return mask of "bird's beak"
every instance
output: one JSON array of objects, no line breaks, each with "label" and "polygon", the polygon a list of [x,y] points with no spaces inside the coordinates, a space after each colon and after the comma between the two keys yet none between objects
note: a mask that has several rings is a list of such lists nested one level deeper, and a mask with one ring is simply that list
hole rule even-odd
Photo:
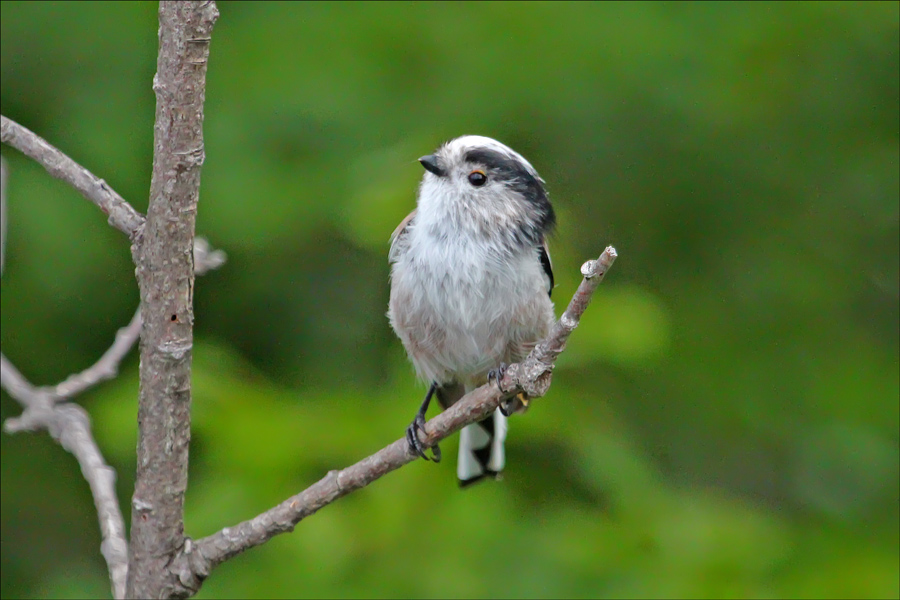
[{"label": "bird's beak", "polygon": [[418,159],[419,161],[426,170],[440,177],[446,176],[446,171],[439,166],[437,156],[433,154],[424,156]]}]

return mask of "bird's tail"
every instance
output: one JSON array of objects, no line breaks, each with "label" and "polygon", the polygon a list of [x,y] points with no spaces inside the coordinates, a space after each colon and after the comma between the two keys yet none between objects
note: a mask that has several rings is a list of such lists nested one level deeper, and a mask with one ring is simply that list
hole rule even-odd
[{"label": "bird's tail", "polygon": [[460,442],[457,469],[457,473],[461,488],[465,487],[487,476],[497,478],[505,465],[505,455],[504,446],[507,430],[507,418],[497,409],[493,414],[480,422],[466,426],[460,433]]},{"label": "bird's tail", "polygon": [[[477,423],[469,425],[461,430],[457,470],[460,486],[464,487],[476,482],[487,476],[497,478],[505,465],[505,455],[504,446],[507,430],[507,419],[498,408],[494,414]],[[468,390],[459,384],[450,384],[437,388],[437,400],[446,409],[464,395]]]}]

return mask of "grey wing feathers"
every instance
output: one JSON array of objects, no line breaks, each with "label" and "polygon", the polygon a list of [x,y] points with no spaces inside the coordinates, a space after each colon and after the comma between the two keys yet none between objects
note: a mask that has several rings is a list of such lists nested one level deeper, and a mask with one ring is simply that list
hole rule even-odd
[{"label": "grey wing feathers", "polygon": [[405,239],[409,229],[413,224],[413,220],[417,211],[414,210],[403,219],[391,235],[391,245],[389,253],[389,261],[394,262],[398,256],[405,248]]}]

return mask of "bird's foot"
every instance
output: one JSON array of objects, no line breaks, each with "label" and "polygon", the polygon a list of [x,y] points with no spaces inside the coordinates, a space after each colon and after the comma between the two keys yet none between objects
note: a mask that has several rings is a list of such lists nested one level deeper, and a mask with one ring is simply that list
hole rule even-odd
[{"label": "bird's foot", "polygon": [[432,448],[433,458],[428,456],[427,451],[427,447],[419,440],[418,432],[421,431],[424,433],[425,417],[423,413],[419,412],[406,430],[406,439],[408,443],[410,453],[429,461],[440,462],[441,458],[441,453],[439,447],[435,444]]},{"label": "bird's foot", "polygon": [[504,376],[509,365],[503,362],[501,362],[498,367],[488,372],[488,382],[494,381],[501,392],[506,393],[501,384],[501,381]]}]

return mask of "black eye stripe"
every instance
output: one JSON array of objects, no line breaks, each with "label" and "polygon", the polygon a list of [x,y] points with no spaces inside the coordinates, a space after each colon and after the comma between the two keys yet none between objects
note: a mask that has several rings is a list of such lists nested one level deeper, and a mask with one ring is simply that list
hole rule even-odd
[{"label": "black eye stripe", "polygon": [[514,178],[520,174],[531,175],[523,164],[507,155],[496,151],[484,148],[470,149],[465,156],[465,160],[469,163],[475,165],[482,165],[492,172],[495,171],[504,175],[504,178]]},{"label": "black eye stripe", "polygon": [[522,195],[523,199],[536,207],[541,215],[538,230],[544,232],[551,230],[555,222],[555,215],[542,182],[535,172],[520,161],[507,154],[488,148],[480,147],[469,149],[464,156],[464,160],[474,167],[483,167],[493,180],[499,182]]}]

